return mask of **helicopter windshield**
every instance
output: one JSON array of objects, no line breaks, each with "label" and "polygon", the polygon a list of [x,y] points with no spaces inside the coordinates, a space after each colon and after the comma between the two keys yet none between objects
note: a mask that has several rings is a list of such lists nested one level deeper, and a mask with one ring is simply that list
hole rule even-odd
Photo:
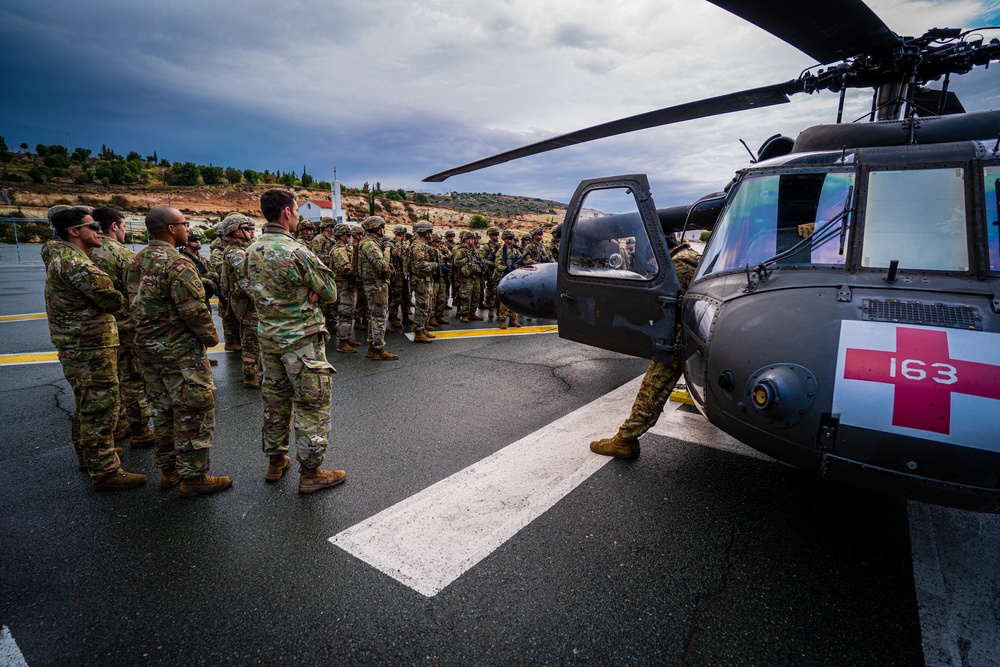
[{"label": "helicopter windshield", "polygon": [[861,266],[887,268],[892,260],[898,260],[901,268],[926,270],[969,271],[969,259],[966,223],[965,188],[964,170],[959,168],[872,171],[869,176]]},{"label": "helicopter windshield", "polygon": [[[841,265],[845,264],[846,228],[850,221],[845,209],[854,184],[854,172],[800,172],[757,176],[744,179],[714,231],[697,276],[756,265],[777,255],[776,266],[801,265]],[[782,254],[801,243],[801,248],[793,252]],[[845,243],[842,247],[842,228]],[[802,243],[806,239],[813,239],[808,243]]]},{"label": "helicopter windshield", "polygon": [[990,266],[992,271],[1000,271],[1000,219],[1000,170],[1000,166],[991,166],[984,169],[985,183],[985,206],[987,226],[987,235],[989,248]]}]

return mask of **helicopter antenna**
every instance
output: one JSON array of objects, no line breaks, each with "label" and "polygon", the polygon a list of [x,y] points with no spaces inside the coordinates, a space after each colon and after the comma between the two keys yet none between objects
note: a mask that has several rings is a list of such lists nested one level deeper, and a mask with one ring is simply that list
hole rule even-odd
[{"label": "helicopter antenna", "polygon": [[747,151],[749,153],[750,157],[751,164],[756,164],[757,161],[756,157],[745,141],[743,139],[739,139],[740,142]]}]

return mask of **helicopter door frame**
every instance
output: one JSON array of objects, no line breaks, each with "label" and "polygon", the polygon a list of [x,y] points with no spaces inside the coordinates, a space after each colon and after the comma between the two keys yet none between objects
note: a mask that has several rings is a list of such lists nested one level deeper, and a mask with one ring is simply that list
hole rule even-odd
[{"label": "helicopter door frame", "polygon": [[[678,317],[680,287],[645,173],[586,180],[580,183],[567,208],[559,252],[556,304],[560,337],[605,349],[664,362],[673,360],[675,353],[675,324]],[[612,252],[605,265],[595,264],[593,256],[588,256],[586,266],[581,259],[581,249],[617,242],[624,227],[630,224],[646,235],[630,234],[649,246],[635,249],[634,256],[646,256],[642,274],[622,270],[621,255]],[[579,219],[587,196],[597,190],[624,190],[632,195],[636,206],[635,213],[615,216]],[[595,232],[609,234],[604,241],[595,241]]]}]

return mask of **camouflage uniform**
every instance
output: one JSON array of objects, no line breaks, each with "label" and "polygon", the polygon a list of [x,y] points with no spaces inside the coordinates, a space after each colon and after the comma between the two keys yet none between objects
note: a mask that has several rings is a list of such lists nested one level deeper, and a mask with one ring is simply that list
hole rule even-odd
[{"label": "camouflage uniform", "polygon": [[[410,284],[409,248],[407,240],[391,240],[390,258],[393,270],[390,286],[389,318],[394,326],[400,326],[410,321],[410,296],[414,288]],[[399,235],[400,230],[405,234],[405,227],[397,226],[394,230],[394,235]],[[398,313],[402,313],[402,321],[398,320]]]},{"label": "camouflage uniform", "polygon": [[432,250],[422,236],[418,234],[410,247],[408,256],[415,297],[416,306],[413,319],[414,334],[423,330],[432,320],[436,303],[436,295],[434,291],[434,274],[438,267],[437,262],[432,259]]},{"label": "camouflage uniform", "polygon": [[366,234],[358,249],[358,274],[364,291],[368,309],[368,341],[375,350],[383,350],[385,343],[384,339],[388,312],[388,283],[392,270],[391,265],[390,248],[383,248],[383,241],[374,235]]},{"label": "camouflage uniform", "polygon": [[[481,293],[480,288],[480,277],[482,276],[481,263],[475,248],[464,244],[458,246],[453,257],[454,289],[457,296],[454,300],[458,315],[462,316],[463,320],[477,318],[476,311]],[[463,232],[463,241],[470,237],[468,232]]]},{"label": "camouflage uniform", "polygon": [[120,344],[117,349],[117,363],[120,392],[120,402],[119,419],[125,418],[129,423],[133,434],[141,433],[148,424],[151,414],[145,391],[145,385],[135,346],[135,335],[125,281],[125,272],[135,253],[121,244],[116,239],[104,237],[100,248],[92,249],[90,256],[91,260],[110,277],[115,288],[126,299],[122,308],[114,313],[118,331]]},{"label": "camouflage uniform", "polygon": [[[632,439],[638,438],[656,423],[673,389],[683,370],[683,360],[679,354],[671,362],[651,361],[635,400],[630,414],[618,431],[622,438]],[[671,258],[680,283],[681,293],[686,291],[695,274],[700,256],[685,243],[671,251]],[[682,328],[679,320],[676,325],[675,342],[680,344],[682,340]]]},{"label": "camouflage uniform", "polygon": [[[524,250],[527,254],[524,264],[528,265],[553,262],[554,260],[549,245],[543,241],[537,243],[532,240],[525,246]],[[532,230],[533,236],[541,232],[541,228],[536,228]]]},{"label": "camouflage uniform", "polygon": [[79,443],[74,443],[78,460],[94,481],[119,469],[120,462],[114,448],[114,433],[118,416],[119,386],[116,359],[116,349],[119,343],[117,325],[112,314],[123,307],[125,299],[115,288],[110,278],[93,263],[84,252],[66,241],[49,244],[45,291],[45,298],[51,341],[56,348],[64,374],[74,393],[75,404],[74,421],[79,424]]},{"label": "camouflage uniform", "polygon": [[[494,285],[498,283],[501,277],[508,269],[517,263],[521,256],[521,252],[516,245],[508,249],[505,242],[498,251],[495,257],[495,264],[493,278]],[[505,317],[512,326],[519,326],[516,320],[517,314],[510,311],[502,302],[498,300],[498,318],[501,328],[506,328]],[[504,234],[504,238],[515,238],[514,234],[508,230]]]},{"label": "camouflage uniform", "polygon": [[[359,282],[356,292],[355,317],[357,323],[356,328],[363,329],[367,329],[368,309],[368,304],[365,292],[362,285]],[[362,229],[359,227],[352,231],[352,242],[353,240],[352,252],[354,256],[353,262],[356,270],[358,266],[358,256],[361,243],[365,236]]]},{"label": "camouflage uniform", "polygon": [[436,318],[444,319],[444,313],[448,306],[452,260],[452,256],[440,235],[435,233],[432,237],[434,241],[432,260],[439,263],[439,272],[435,275],[436,295],[435,314]]},{"label": "camouflage uniform", "polygon": [[219,342],[210,311],[205,304],[204,289],[196,267],[167,242],[153,239],[130,263],[126,273],[126,283],[131,301],[138,353],[152,410],[156,445],[156,466],[164,473],[171,473],[175,468],[181,479],[198,479],[209,470],[211,444],[215,426],[215,388],[206,350]]},{"label": "camouflage uniform", "polygon": [[[298,460],[305,468],[317,468],[323,460],[329,440],[333,366],[327,362],[325,347],[329,334],[326,329],[323,306],[336,300],[337,292],[332,273],[311,250],[295,239],[282,226],[270,223],[264,226],[261,237],[247,250],[247,275],[259,317],[259,335],[263,366],[262,401],[263,405],[262,450],[268,456],[282,455],[289,450],[289,432],[293,427]],[[320,297],[315,304],[308,299],[311,291]]]},{"label": "camouflage uniform", "polygon": [[[240,345],[241,338],[240,319],[232,309],[220,288],[221,299],[218,307],[219,315],[223,323],[223,335],[226,346]],[[221,279],[223,266],[223,258],[226,248],[220,238],[216,238],[211,244],[209,264],[213,273]],[[223,300],[227,301],[224,305]]]},{"label": "camouflage uniform", "polygon": [[210,268],[203,257],[198,253],[193,251],[188,247],[183,247],[178,249],[183,256],[191,260],[195,265],[198,270],[205,292],[206,304],[211,310],[210,301],[211,297],[219,293],[219,277]]},{"label": "camouflage uniform", "polygon": [[354,252],[352,244],[336,241],[330,252],[330,267],[335,278],[337,293],[337,336],[341,342],[350,339],[357,297],[357,256]]},{"label": "camouflage uniform", "polygon": [[479,254],[488,272],[484,285],[483,306],[488,309],[491,320],[494,310],[497,306],[497,300],[496,293],[497,281],[495,272],[496,260],[496,256],[503,245],[502,243],[493,239],[489,234],[500,231],[495,227],[488,230],[489,241],[479,248]]},{"label": "camouflage uniform", "polygon": [[258,340],[258,313],[249,294],[249,285],[246,274],[246,249],[250,243],[231,241],[225,251],[223,258],[221,286],[226,295],[230,307],[240,318],[240,341],[242,348],[242,366],[244,381],[251,384],[257,383],[260,371],[260,348]]}]

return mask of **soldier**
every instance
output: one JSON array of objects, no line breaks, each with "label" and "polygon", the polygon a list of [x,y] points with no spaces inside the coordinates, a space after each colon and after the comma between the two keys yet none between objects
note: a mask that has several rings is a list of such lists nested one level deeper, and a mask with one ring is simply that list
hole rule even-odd
[{"label": "soldier", "polygon": [[522,252],[524,251],[531,242],[531,234],[527,232],[522,234],[520,241],[520,248]]},{"label": "soldier", "polygon": [[230,307],[240,318],[241,351],[243,378],[243,387],[260,389],[260,349],[258,339],[258,313],[250,296],[249,283],[246,276],[246,248],[253,242],[255,225],[253,220],[247,216],[239,213],[232,213],[223,220],[220,229],[221,235],[229,241],[223,256],[222,271],[220,282]]},{"label": "soldier", "polygon": [[432,257],[432,252],[429,243],[433,229],[431,222],[421,221],[414,224],[415,240],[409,250],[409,265],[411,269],[416,302],[414,314],[414,343],[432,343],[435,336],[426,330],[433,318],[436,296],[434,288],[434,275],[438,268],[438,263]]},{"label": "soldier", "polygon": [[[502,235],[504,245],[500,249],[495,256],[494,283],[498,283],[500,279],[506,272],[517,264],[522,254],[517,247],[517,235],[511,230],[505,230]],[[503,302],[499,302],[498,314],[499,328],[506,329],[508,325],[515,328],[522,327],[517,321],[517,314],[509,311]]]},{"label": "soldier", "polygon": [[126,281],[133,311],[137,347],[153,416],[156,449],[155,462],[161,473],[160,488],[166,490],[180,485],[180,496],[186,498],[222,491],[232,486],[230,476],[209,476],[211,445],[215,427],[215,387],[206,351],[219,342],[210,311],[205,304],[204,289],[195,266],[177,251],[177,246],[186,245],[189,224],[176,208],[161,206],[150,210],[144,219],[151,241],[130,263],[126,273]]},{"label": "soldier", "polygon": [[[394,239],[391,241],[392,245],[390,255],[393,268],[393,274],[390,284],[389,320],[390,326],[402,328],[404,324],[410,324],[414,321],[410,317],[410,299],[411,289],[409,283],[408,248],[406,237],[406,227],[398,225],[393,228]],[[401,310],[402,320],[397,316]]]},{"label": "soldier", "polygon": [[[241,343],[240,318],[231,308],[227,298],[220,288],[219,293],[219,315],[223,323],[223,333],[226,351],[242,351]],[[221,234],[223,226],[221,222],[215,228],[216,238],[212,241],[209,262],[212,272],[221,279],[224,253],[229,243],[229,239]]]},{"label": "soldier", "polygon": [[503,244],[499,241],[500,229],[492,225],[487,231],[489,241],[479,249],[480,255],[487,271],[484,286],[483,307],[488,310],[488,317],[491,321],[497,313],[497,301],[496,292],[497,282],[495,270],[496,266],[496,256]]},{"label": "soldier", "polygon": [[[457,248],[456,239],[456,233],[452,230],[446,230],[444,237],[444,244],[442,247],[442,258],[447,257],[450,264],[453,260],[454,254]],[[457,298],[457,291],[454,285],[457,277],[453,270],[448,270],[446,277],[448,288],[449,296],[453,304]],[[446,310],[452,310],[456,307],[452,305],[446,305]]]},{"label": "soldier", "polygon": [[334,242],[333,235],[333,229],[336,224],[334,219],[328,216],[321,218],[319,225],[319,233],[312,240],[310,247],[314,254],[329,267],[329,252]]},{"label": "soldier", "polygon": [[623,257],[623,264],[622,269],[627,270],[632,270],[636,248],[636,241],[634,237],[630,237],[626,239],[626,243],[622,253]]},{"label": "soldier", "polygon": [[385,220],[378,216],[370,216],[361,224],[367,234],[358,249],[358,268],[359,278],[365,293],[368,306],[368,338],[369,346],[365,357],[376,360],[395,360],[399,357],[384,349],[384,336],[387,329],[386,324],[388,305],[388,282],[392,271],[390,254],[391,250],[391,242],[384,238],[385,230]]},{"label": "soldier", "polygon": [[560,223],[551,230],[552,241],[549,247],[554,262],[558,262],[562,230],[562,224]]},{"label": "soldier", "polygon": [[462,322],[481,321],[485,319],[476,313],[476,306],[478,302],[478,294],[479,280],[482,274],[482,265],[478,255],[475,250],[476,233],[468,231],[462,231],[462,246],[458,247],[453,258],[453,269],[455,273],[455,289],[457,293],[456,308]]},{"label": "soldier", "polygon": [[191,232],[188,237],[187,244],[178,248],[179,252],[194,263],[197,268],[205,290],[206,296],[206,303],[210,305],[210,301],[211,297],[217,295],[219,291],[218,283],[220,278],[211,270],[210,266],[200,252],[202,245],[201,235]]},{"label": "soldier", "polygon": [[[366,295],[359,281],[357,288],[357,297],[355,307],[355,317],[356,321],[353,325],[355,329],[367,331],[367,319],[368,307]],[[360,225],[352,227],[353,254],[357,256],[361,243],[365,236],[364,228]],[[357,267],[357,259],[354,259],[355,267]]]},{"label": "soldier", "polygon": [[448,298],[448,288],[447,277],[450,272],[450,259],[446,254],[447,250],[443,247],[443,236],[435,231],[431,234],[430,249],[430,260],[438,264],[438,268],[434,273],[433,295],[434,307],[434,316],[431,321],[436,325],[444,325],[450,322],[443,317]]},{"label": "soldier", "polygon": [[329,334],[325,327],[323,306],[336,300],[337,292],[332,273],[309,248],[292,237],[298,227],[298,207],[293,194],[286,190],[271,189],[261,195],[261,210],[267,222],[260,238],[247,252],[247,272],[260,317],[260,339],[263,356],[264,380],[261,390],[263,406],[262,448],[269,461],[264,482],[278,482],[289,465],[289,434],[293,427],[300,473],[298,492],[306,494],[341,484],[347,476],[344,470],[320,470],[330,436],[333,368],[327,360],[325,349]]},{"label": "soldier", "polygon": [[151,412],[145,393],[145,385],[138,359],[134,341],[135,335],[125,281],[125,270],[136,253],[122,245],[126,235],[124,217],[116,210],[106,207],[94,209],[92,216],[102,227],[102,246],[91,250],[90,259],[110,277],[115,288],[126,300],[122,308],[114,313],[119,336],[119,345],[117,349],[117,365],[119,381],[119,423],[116,432],[117,440],[131,435],[130,445],[132,449],[152,446],[154,442],[153,433],[149,427]]},{"label": "soldier", "polygon": [[316,227],[312,221],[308,220],[303,220],[298,224],[297,240],[307,247],[311,247],[312,241],[316,233]]},{"label": "soldier", "polygon": [[543,231],[541,227],[536,227],[531,230],[530,243],[524,248],[527,255],[525,259],[524,264],[528,265],[553,262],[554,260],[547,244],[543,242]]},{"label": "soldier", "polygon": [[[614,436],[591,442],[590,449],[595,453],[627,459],[634,459],[640,455],[639,437],[656,423],[682,371],[682,357],[676,354],[671,362],[651,361],[642,382],[629,416]],[[699,259],[698,254],[686,244],[676,245],[671,234],[667,239],[671,248],[671,258],[680,283],[681,295],[686,291],[696,272]],[[682,341],[682,328],[679,318],[676,323],[675,342],[679,346]]]},{"label": "soldier", "polygon": [[87,252],[101,246],[100,224],[80,209],[71,208],[53,213],[52,223],[60,242],[50,244],[46,271],[45,298],[50,335],[65,376],[73,390],[75,402],[74,420],[79,424],[79,444],[74,444],[80,467],[88,471],[92,487],[99,491],[130,489],[146,483],[146,476],[123,471],[114,443],[119,387],[115,350],[119,343],[117,327],[112,313],[121,310],[125,300],[115,288],[110,278],[89,259]]},{"label": "soldier", "polygon": [[358,289],[357,280],[357,256],[352,245],[350,225],[338,222],[333,231],[335,242],[330,252],[330,267],[334,274],[337,291],[337,331],[338,341],[337,352],[353,354],[361,343],[351,340],[351,334]]}]

